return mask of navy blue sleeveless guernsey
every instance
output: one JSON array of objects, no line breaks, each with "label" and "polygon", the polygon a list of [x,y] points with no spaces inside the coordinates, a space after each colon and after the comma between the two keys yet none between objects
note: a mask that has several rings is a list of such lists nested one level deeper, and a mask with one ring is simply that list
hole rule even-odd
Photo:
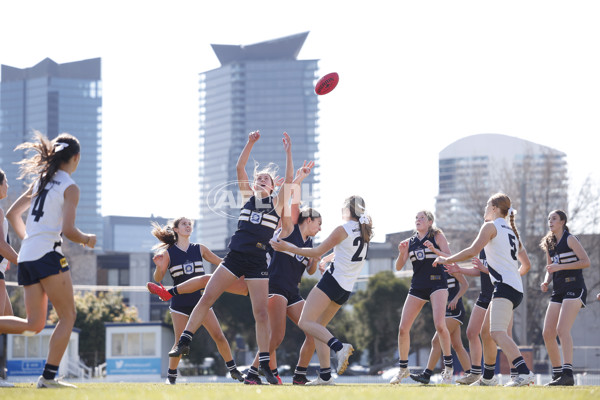
[{"label": "navy blue sleeveless guernsey", "polygon": [[[585,288],[582,269],[575,269],[571,270],[562,270],[553,273],[553,291],[559,293],[565,292],[572,289],[576,289]],[[549,249],[548,253],[553,263],[560,264],[566,264],[575,262],[579,260],[572,249],[567,245],[568,237],[572,235],[569,232],[565,231],[561,239],[553,249]]]},{"label": "navy blue sleeveless guernsey", "polygon": [[[180,284],[194,277],[205,275],[205,270],[204,270],[200,244],[190,243],[186,252],[175,245],[170,246],[167,250],[170,258],[170,264],[168,268],[170,274],[173,279],[175,285]],[[179,306],[192,307],[196,305],[204,291],[200,290],[195,292],[187,294],[182,294],[172,297],[171,302],[171,306]]]},{"label": "navy blue sleeveless guernsey", "polygon": [[413,276],[411,282],[411,287],[418,289],[423,289],[435,287],[447,287],[446,277],[444,273],[444,267],[441,265],[434,267],[432,262],[438,257],[435,253],[427,248],[424,244],[426,241],[430,241],[436,249],[440,249],[434,238],[427,235],[421,240],[418,239],[418,234],[410,238],[408,253],[413,266]]},{"label": "navy blue sleeveless guernsey", "polygon": [[444,271],[445,276],[447,281],[448,289],[448,301],[452,300],[460,290],[460,286],[459,283],[455,277],[451,275],[446,271]]},{"label": "navy blue sleeveless guernsey", "polygon": [[[309,263],[309,258],[288,252],[281,252],[275,251],[271,262],[269,266],[269,280],[281,287],[285,288],[294,289],[298,287],[304,272]],[[296,224],[292,233],[287,238],[280,238],[299,247],[312,247],[312,240],[310,237],[304,242],[298,223]]]},{"label": "navy blue sleeveless guernsey", "polygon": [[[446,312],[445,314],[446,318],[453,318],[457,320],[462,324],[464,321],[465,311],[463,301],[461,296],[457,301],[455,308],[453,309],[449,308],[449,302],[446,307]],[[446,276],[448,288],[448,302],[454,299],[460,291],[460,284],[458,280],[453,276],[446,271],[444,271],[444,275]]]},{"label": "navy blue sleeveless guernsey", "polygon": [[241,209],[238,221],[238,229],[233,235],[228,246],[230,250],[258,257],[265,257],[270,247],[268,244],[279,222],[279,217],[276,212],[273,203],[273,197],[271,196],[261,199],[252,196]]},{"label": "navy blue sleeveless guernsey", "polygon": [[[480,291],[482,295],[491,300],[493,291],[494,291],[494,286],[491,281],[489,274],[482,271],[480,271],[480,287],[481,285]],[[480,253],[479,257],[485,267],[488,267],[485,251],[482,249]]]}]

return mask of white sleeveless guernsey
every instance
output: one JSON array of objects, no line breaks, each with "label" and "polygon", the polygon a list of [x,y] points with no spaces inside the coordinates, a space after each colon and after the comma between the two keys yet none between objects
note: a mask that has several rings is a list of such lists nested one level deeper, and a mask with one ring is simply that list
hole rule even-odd
[{"label": "white sleeveless guernsey", "polygon": [[360,227],[358,221],[351,220],[342,225],[348,235],[341,243],[334,247],[335,259],[334,257],[333,267],[329,269],[333,276],[341,287],[347,291],[352,291],[355,282],[362,270],[367,252],[368,247],[368,243],[365,243],[361,236]]},{"label": "white sleeveless guernsey", "polygon": [[[23,240],[18,257],[18,262],[34,261],[39,259],[49,252],[56,251],[62,255],[61,245],[62,241],[61,236],[63,221],[64,192],[70,186],[76,184],[68,173],[62,170],[58,170],[55,175],[47,184],[40,194],[31,199],[31,205],[27,216],[26,225],[26,234]],[[33,194],[38,190],[39,180],[33,190]]]},{"label": "white sleeveless guernsey", "polygon": [[490,273],[490,278],[493,284],[498,281],[506,284],[523,294],[523,286],[521,277],[518,270],[518,263],[517,256],[519,249],[519,243],[515,233],[504,218],[497,218],[493,223],[497,231],[496,237],[489,241],[484,248]]},{"label": "white sleeveless guernsey", "polygon": [[[8,263],[8,260],[4,257],[0,257],[2,259],[0,262],[0,272],[5,274]],[[5,217],[2,224],[3,230],[3,232],[5,236],[5,240],[9,241],[8,240],[8,222]]]}]

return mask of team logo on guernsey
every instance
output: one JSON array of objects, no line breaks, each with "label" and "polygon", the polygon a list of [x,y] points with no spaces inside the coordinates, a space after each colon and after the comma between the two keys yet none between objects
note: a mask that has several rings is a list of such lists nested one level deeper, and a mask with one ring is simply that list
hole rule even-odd
[{"label": "team logo on guernsey", "polygon": [[560,263],[560,256],[557,254],[555,254],[552,258],[553,263],[558,264]]},{"label": "team logo on guernsey", "polygon": [[299,255],[295,255],[296,259],[300,262],[302,262],[304,260],[304,256]]},{"label": "team logo on guernsey", "polygon": [[183,267],[184,274],[192,274],[195,272],[195,268],[193,262],[187,262],[182,265]]},{"label": "team logo on guernsey", "polygon": [[258,213],[254,211],[253,210],[250,216],[249,221],[254,224],[260,224],[262,220],[262,213]]},{"label": "team logo on guernsey", "polygon": [[415,256],[417,260],[421,261],[425,259],[425,251],[422,249],[418,249],[414,251]]}]

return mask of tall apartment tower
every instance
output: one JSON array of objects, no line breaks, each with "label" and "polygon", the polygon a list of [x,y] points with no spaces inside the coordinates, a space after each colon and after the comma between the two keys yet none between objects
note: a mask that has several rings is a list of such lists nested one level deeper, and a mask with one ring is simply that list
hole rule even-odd
[{"label": "tall apartment tower", "polygon": [[479,134],[463,138],[451,144],[439,153],[439,190],[436,202],[436,223],[443,229],[451,229],[476,231],[482,223],[483,209],[489,196],[500,191],[508,194],[519,213],[520,222],[527,216],[527,232],[531,234],[543,234],[547,228],[544,224],[540,224],[534,218],[544,220],[548,212],[554,209],[567,209],[568,190],[566,154],[552,148],[514,137],[498,134]]},{"label": "tall apartment tower", "polygon": [[13,163],[19,161],[26,155],[23,151],[14,152],[14,148],[21,143],[31,140],[33,131],[39,131],[51,139],[64,132],[69,133],[77,137],[81,145],[81,159],[78,169],[72,176],[80,188],[80,195],[76,225],[84,231],[96,233],[98,240],[96,248],[102,248],[103,225],[100,211],[101,193],[101,126],[102,108],[101,59],[97,58],[61,64],[47,58],[33,67],[21,69],[5,65],[1,65],[0,96],[0,166],[8,175],[12,196],[18,196],[24,188],[23,182],[16,180],[18,174],[18,166]]},{"label": "tall apartment tower", "polygon": [[[200,224],[197,230],[202,243],[213,249],[224,249],[236,229],[241,203],[236,180],[236,162],[247,140],[249,132],[259,130],[262,137],[253,148],[247,167],[248,177],[252,180],[255,160],[261,167],[273,162],[279,166],[279,175],[283,176],[285,172],[285,155],[282,143],[282,133],[287,132],[291,137],[295,169],[305,160],[316,160],[318,148],[318,101],[314,91],[314,84],[317,77],[318,60],[298,60],[297,56],[308,34],[306,32],[290,36],[246,46],[236,45],[211,45],[221,64],[219,68],[201,73],[200,79]],[[302,197],[314,207],[319,195],[316,186],[319,180],[317,167],[304,181]]]}]

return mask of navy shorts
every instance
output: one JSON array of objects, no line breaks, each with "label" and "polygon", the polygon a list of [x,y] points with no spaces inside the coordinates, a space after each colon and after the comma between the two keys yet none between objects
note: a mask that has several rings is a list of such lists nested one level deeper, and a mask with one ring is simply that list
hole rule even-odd
[{"label": "navy shorts", "polygon": [[490,304],[491,299],[490,295],[480,292],[477,300],[476,301],[475,305],[481,308],[486,309],[489,307],[489,302]]},{"label": "navy shorts", "polygon": [[443,286],[442,285],[438,286],[429,288],[414,288],[411,286],[409,290],[409,294],[422,300],[429,301],[430,301],[430,297],[433,292],[434,294],[434,292],[442,289],[447,290],[447,286]]},{"label": "navy shorts", "polygon": [[552,291],[550,302],[557,303],[561,303],[562,305],[563,300],[572,299],[580,299],[582,302],[582,308],[586,307],[587,294],[587,290],[584,286],[584,288],[569,289],[565,291],[558,292]]},{"label": "navy shorts", "polygon": [[496,282],[494,291],[492,297],[495,298],[505,298],[509,300],[513,303],[513,309],[515,309],[521,302],[523,298],[523,294],[512,287],[504,283],[500,282]]},{"label": "navy shorts", "polygon": [[18,284],[22,286],[29,286],[40,282],[40,280],[59,273],[68,271],[69,267],[66,258],[55,250],[46,254],[40,259],[33,261],[20,262],[18,265]]},{"label": "navy shorts", "polygon": [[283,297],[287,300],[288,306],[289,307],[299,302],[304,301],[303,297],[300,295],[298,287],[292,288],[286,288],[275,283],[269,280],[269,297],[275,296],[275,295]]},{"label": "navy shorts", "polygon": [[316,286],[325,293],[331,300],[340,305],[343,305],[349,298],[351,292],[347,291],[341,287],[337,281],[332,275],[329,271],[326,271]]},{"label": "navy shorts", "polygon": [[222,262],[221,265],[228,270],[238,278],[244,276],[246,280],[259,279],[268,279],[268,266],[266,257],[260,257],[254,256],[231,250],[225,257]]},{"label": "navy shorts", "polygon": [[189,317],[192,311],[196,305],[200,300],[205,289],[201,289],[197,291],[192,293],[180,294],[171,298],[170,303],[169,309],[173,312],[184,315]]},{"label": "navy shorts", "polygon": [[457,305],[454,310],[447,308],[446,311],[445,317],[454,319],[460,322],[461,326],[464,322],[465,314],[466,314],[464,306],[462,299],[460,299],[457,303]]},{"label": "navy shorts", "polygon": [[190,306],[174,305],[176,306],[171,305],[169,308],[171,312],[184,315],[188,317],[190,316],[195,306]]}]

